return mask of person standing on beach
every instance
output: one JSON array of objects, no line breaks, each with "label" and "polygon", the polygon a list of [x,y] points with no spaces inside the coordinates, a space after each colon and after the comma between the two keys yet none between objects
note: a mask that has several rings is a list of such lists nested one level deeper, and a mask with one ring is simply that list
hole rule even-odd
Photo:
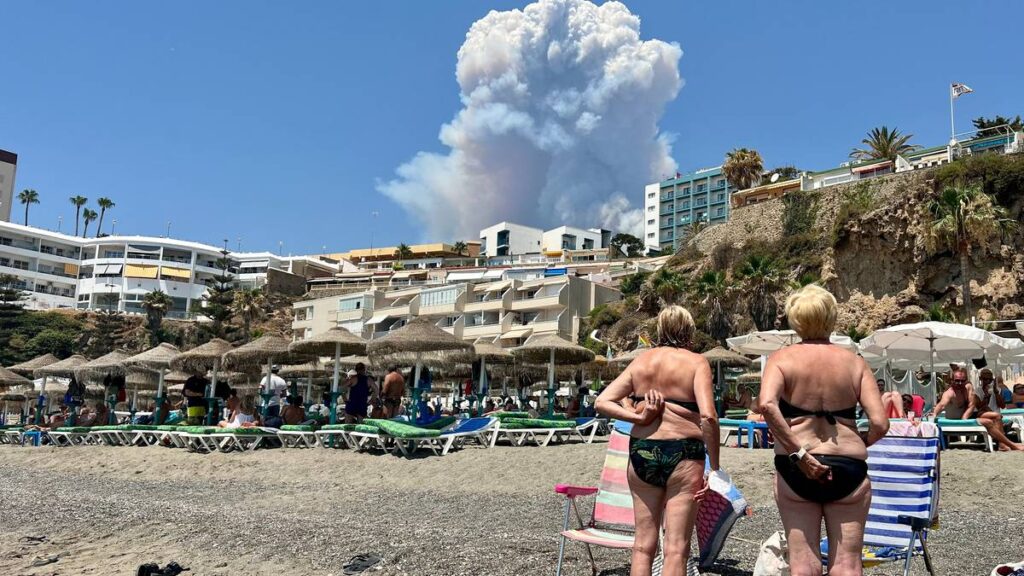
[{"label": "person standing on beach", "polygon": [[191,426],[201,426],[206,415],[206,404],[205,395],[209,383],[204,377],[196,375],[192,375],[185,382],[183,388],[183,395],[187,404],[187,424]]},{"label": "person standing on beach", "polygon": [[382,391],[385,415],[386,418],[392,418],[398,415],[405,389],[405,380],[400,373],[397,366],[390,366],[387,374],[384,379]]},{"label": "person standing on beach", "polygon": [[[882,404],[881,393],[870,368],[862,358],[829,342],[837,319],[837,304],[833,295],[821,287],[809,285],[790,295],[784,309],[789,323],[802,340],[769,356],[762,378],[758,407],[775,439],[775,497],[786,534],[792,575],[822,575],[822,562],[819,544],[823,519],[829,540],[828,574],[862,575],[861,556],[865,525],[871,501],[871,484],[867,474],[867,447],[884,437],[889,427],[889,421]],[[858,402],[863,408],[869,422],[866,444],[859,434],[856,422]]]},{"label": "person standing on beach", "polygon": [[[707,479],[703,474],[706,455],[710,457],[711,471],[719,470],[719,427],[713,399],[711,368],[706,358],[689,350],[696,329],[691,314],[681,306],[670,306],[662,311],[657,318],[658,346],[641,354],[598,397],[595,405],[597,412],[614,419],[633,423],[630,441],[627,477],[633,500],[635,521],[635,540],[632,553],[631,576],[650,576],[658,547],[660,529],[664,526],[664,576],[681,576],[685,573],[699,500],[707,491]],[[621,403],[631,397],[638,405],[636,410]]]},{"label": "person standing on beach", "polygon": [[366,373],[365,365],[361,362],[356,364],[355,369],[349,373],[346,383],[348,394],[345,404],[345,423],[360,423],[366,418],[371,394],[373,390],[372,380]]}]

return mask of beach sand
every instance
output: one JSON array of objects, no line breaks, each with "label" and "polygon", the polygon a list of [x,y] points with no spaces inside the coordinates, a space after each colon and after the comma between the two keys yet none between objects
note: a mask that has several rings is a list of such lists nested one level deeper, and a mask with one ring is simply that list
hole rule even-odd
[{"label": "beach sand", "polygon": [[[130,575],[140,563],[176,561],[192,569],[189,575],[306,576],[341,575],[343,563],[358,553],[376,553],[385,559],[371,574],[390,576],[555,574],[563,501],[551,490],[556,483],[596,484],[606,448],[600,440],[592,445],[481,449],[472,446],[444,457],[403,458],[338,450],[267,450],[259,452],[203,455],[162,448],[121,448],[94,446],[55,449],[0,446],[0,575]],[[929,544],[940,574],[988,574],[997,563],[1024,560],[1024,455],[953,449],[942,454],[941,530],[934,531]],[[731,473],[756,512],[738,522],[713,574],[751,574],[759,543],[781,527],[771,494],[771,452],[724,449],[722,466]],[[604,576],[628,574],[628,553],[594,549]],[[566,576],[591,574],[583,545],[568,544]],[[869,573],[894,574],[892,566]],[[924,573],[922,562],[914,573]]]}]

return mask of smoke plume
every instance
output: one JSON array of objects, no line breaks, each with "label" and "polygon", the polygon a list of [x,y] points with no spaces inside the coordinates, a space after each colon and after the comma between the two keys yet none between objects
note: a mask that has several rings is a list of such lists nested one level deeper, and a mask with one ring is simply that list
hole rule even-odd
[{"label": "smoke plume", "polygon": [[441,127],[439,138],[450,150],[446,155],[422,152],[396,170],[397,178],[378,184],[378,190],[401,205],[412,217],[421,221],[432,240],[476,238],[481,228],[503,220],[541,227],[569,224],[584,227],[598,226],[640,235],[644,214],[630,202],[640,199],[644,185],[676,171],[669,140],[657,127],[666,104],[674,98],[683,84],[677,68],[682,52],[677,44],[640,38],[640,20],[621,3],[609,2],[599,6],[583,0],[540,0],[521,10],[493,11],[472,25],[458,54],[456,72],[463,107],[450,122]]}]

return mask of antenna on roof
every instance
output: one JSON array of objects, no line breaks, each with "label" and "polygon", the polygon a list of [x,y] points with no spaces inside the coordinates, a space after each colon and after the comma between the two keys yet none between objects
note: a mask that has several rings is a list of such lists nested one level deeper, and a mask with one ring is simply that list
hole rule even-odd
[{"label": "antenna on roof", "polygon": [[780,173],[773,173],[770,178],[770,183],[774,183],[778,181],[780,177]]}]

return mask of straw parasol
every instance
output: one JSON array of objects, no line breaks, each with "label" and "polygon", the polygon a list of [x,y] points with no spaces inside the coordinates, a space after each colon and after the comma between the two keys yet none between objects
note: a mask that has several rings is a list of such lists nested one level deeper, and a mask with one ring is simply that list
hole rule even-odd
[{"label": "straw parasol", "polygon": [[498,365],[510,365],[515,363],[515,357],[510,351],[492,343],[482,342],[474,344],[474,353],[481,361],[480,379],[478,393],[478,401],[482,401],[483,395],[489,384],[488,382],[487,363]]},{"label": "straw parasol", "polygon": [[335,410],[340,379],[340,368],[338,360],[342,355],[366,354],[366,341],[362,338],[353,334],[345,328],[336,326],[324,332],[307,339],[294,342],[289,347],[290,351],[297,354],[305,354],[319,356],[333,356],[335,362],[333,366],[331,397],[331,403],[332,425],[335,418]]},{"label": "straw parasol", "polygon": [[33,375],[37,378],[58,377],[71,378],[74,374],[74,370],[89,360],[83,356],[77,354],[63,360],[37,368],[33,371]]},{"label": "straw parasol", "polygon": [[527,363],[538,364],[548,362],[548,416],[553,415],[555,388],[555,365],[575,365],[594,361],[595,355],[592,351],[555,335],[547,335],[533,338],[522,346],[515,348],[512,352],[517,359]]},{"label": "straw parasol", "polygon": [[741,374],[737,379],[737,382],[741,384],[754,384],[759,383],[761,379],[761,375],[756,372],[749,372]]},{"label": "straw parasol", "polygon": [[127,359],[133,355],[125,350],[115,350],[107,354],[78,366],[74,371],[76,378],[84,382],[90,381],[101,382],[108,376],[126,376],[127,370],[123,363]]},{"label": "straw parasol", "polygon": [[9,367],[8,369],[18,374],[28,377],[33,375],[35,370],[55,363],[59,361],[57,357],[49,353]]},{"label": "straw parasol", "polygon": [[249,367],[255,365],[266,364],[266,376],[263,396],[264,400],[262,414],[265,418],[269,405],[269,399],[271,395],[272,368],[274,360],[283,361],[295,360],[295,355],[290,353],[289,348],[290,343],[280,335],[274,334],[267,334],[257,339],[225,353],[222,358],[224,367],[244,372]]},{"label": "straw parasol", "polygon": [[[171,366],[174,370],[192,374],[204,374],[209,370],[211,374],[208,398],[212,398],[217,386],[218,380],[221,376],[220,365],[224,354],[233,349],[232,344],[220,338],[215,338],[206,343],[191,349],[180,354],[172,360]],[[209,413],[213,414],[213,400],[210,400]]]},{"label": "straw parasol", "polygon": [[[428,318],[421,317],[412,320],[404,326],[379,339],[370,341],[367,345],[367,353],[371,358],[402,362],[410,358],[415,362],[414,384],[411,389],[418,388],[424,362],[428,357],[432,361],[454,360],[471,361],[473,354],[473,346],[438,327]],[[414,417],[419,406],[414,401],[413,410]]]},{"label": "straw parasol", "polygon": [[8,369],[0,367],[0,388],[7,388],[15,386],[28,385],[32,385],[32,381]]},{"label": "straw parasol", "polygon": [[[163,399],[164,378],[170,367],[171,360],[180,354],[180,349],[168,343],[162,343],[157,346],[128,358],[124,362],[125,366],[136,371],[140,370],[157,373],[157,394],[156,399],[157,407],[154,421],[159,422]],[[135,407],[133,400],[132,408],[133,412]]]}]

